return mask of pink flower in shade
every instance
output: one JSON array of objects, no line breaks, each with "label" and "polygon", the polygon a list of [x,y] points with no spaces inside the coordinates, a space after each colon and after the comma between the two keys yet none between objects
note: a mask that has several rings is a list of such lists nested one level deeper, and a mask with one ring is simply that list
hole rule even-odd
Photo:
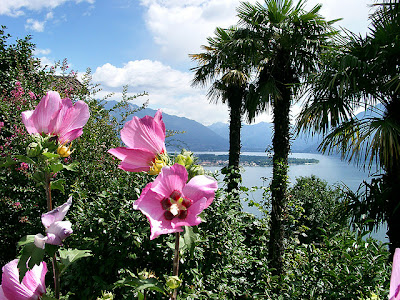
[{"label": "pink flower in shade", "polygon": [[161,169],[166,163],[159,157],[166,152],[165,143],[165,125],[162,119],[162,114],[161,110],[158,110],[154,117],[146,116],[140,119],[136,117],[126,123],[121,131],[121,140],[128,146],[111,149],[107,151],[122,161],[118,167],[126,171],[135,172],[144,171],[154,175],[159,173]]},{"label": "pink flower in shade", "polygon": [[2,282],[0,288],[0,300],[34,300],[39,299],[39,297],[46,293],[45,280],[45,276],[47,272],[47,266],[45,262],[41,262],[40,265],[35,265],[32,269],[27,271],[22,281],[23,282],[19,282],[19,271],[17,267],[18,263],[18,259],[16,259],[3,266]]},{"label": "pink flower in shade", "polygon": [[72,226],[71,222],[63,220],[70,207],[72,203],[72,196],[67,201],[67,202],[51,211],[41,215],[42,224],[46,227],[46,237],[41,234],[36,234],[34,242],[37,247],[44,249],[46,243],[56,245],[61,245],[63,240],[69,236],[73,231],[71,227]]},{"label": "pink flower in shade", "polygon": [[399,300],[400,298],[400,248],[396,248],[395,253],[393,259],[392,274],[391,272],[390,290],[389,299],[392,300]]},{"label": "pink flower in shade", "polygon": [[62,144],[67,143],[81,136],[83,132],[83,128],[90,116],[88,105],[83,101],[77,101],[74,105],[69,98],[61,99],[59,93],[50,90],[41,100],[34,110],[28,111],[24,111],[22,114],[22,120],[27,130],[31,134],[48,134],[58,136],[58,141]]},{"label": "pink flower in shade", "polygon": [[201,220],[198,216],[202,211],[210,205],[214,198],[217,187],[217,182],[213,178],[202,175],[196,176],[187,183],[188,175],[186,168],[178,164],[176,164],[171,167],[164,167],[155,180],[147,185],[142,192],[140,198],[134,202],[134,209],[139,209],[146,215],[150,222],[151,230],[151,234],[150,239],[154,239],[160,235],[170,233],[183,231],[182,226],[194,226],[199,224]]}]

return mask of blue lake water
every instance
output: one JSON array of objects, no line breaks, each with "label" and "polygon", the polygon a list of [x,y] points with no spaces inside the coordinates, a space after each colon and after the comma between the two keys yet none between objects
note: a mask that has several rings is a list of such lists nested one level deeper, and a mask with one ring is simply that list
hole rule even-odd
[{"label": "blue lake water", "polygon": [[[319,164],[299,165],[293,165],[289,166],[289,180],[292,185],[297,177],[314,175],[326,181],[331,185],[336,184],[344,185],[355,192],[364,180],[369,180],[375,174],[375,170],[370,171],[361,169],[353,164],[348,163],[335,156],[330,156],[318,154],[304,153],[293,153],[289,157],[310,159],[313,158],[319,160]],[[242,174],[243,185],[248,187],[268,185],[272,177],[272,167],[243,167]],[[386,237],[386,229],[384,225],[376,232],[371,235],[382,241],[387,241]],[[250,212],[258,216],[262,216],[256,207],[249,207],[245,201],[243,205],[245,211]],[[257,202],[261,201],[262,197],[261,190],[249,195],[251,199]],[[242,155],[253,155],[266,156],[266,152],[243,152]],[[221,167],[206,167],[207,170],[214,171],[219,170]],[[226,152],[212,152],[215,154],[229,154]],[[197,152],[200,154],[205,152]],[[267,179],[264,182],[263,178]]]}]

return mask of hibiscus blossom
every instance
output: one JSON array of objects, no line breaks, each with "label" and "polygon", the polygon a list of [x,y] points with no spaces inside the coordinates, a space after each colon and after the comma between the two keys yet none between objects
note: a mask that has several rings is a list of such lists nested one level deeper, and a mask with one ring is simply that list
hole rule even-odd
[{"label": "hibiscus blossom", "polygon": [[59,94],[54,91],[49,91],[41,100],[34,110],[26,111],[22,112],[22,120],[29,134],[47,134],[57,136],[60,144],[65,144],[81,136],[83,132],[83,127],[87,122],[90,115],[88,105],[83,101],[77,101],[74,105],[70,98],[61,99]]},{"label": "hibiscus blossom", "polygon": [[391,272],[390,290],[389,299],[392,300],[400,300],[400,248],[396,248],[395,253],[393,259],[392,274]]},{"label": "hibiscus blossom", "polygon": [[18,263],[18,259],[16,259],[3,266],[2,271],[2,280],[0,288],[0,300],[34,300],[39,299],[39,297],[46,293],[45,280],[45,275],[47,271],[47,266],[45,262],[41,262],[40,265],[35,265],[32,269],[27,271],[21,283],[19,280],[19,271],[17,267]]},{"label": "hibiscus blossom", "polygon": [[203,175],[196,176],[187,183],[188,175],[186,168],[179,164],[175,164],[171,167],[164,167],[155,180],[147,185],[142,192],[140,198],[134,202],[134,208],[142,211],[150,221],[151,233],[150,239],[154,239],[160,235],[170,233],[183,231],[182,226],[194,226],[199,224],[201,220],[198,216],[202,211],[210,205],[214,198],[216,189],[218,188],[216,180],[210,177]]},{"label": "hibiscus blossom", "polygon": [[72,226],[71,222],[63,220],[70,207],[72,203],[72,196],[67,201],[67,202],[51,211],[44,214],[42,214],[41,220],[46,229],[46,237],[41,234],[36,234],[34,242],[37,247],[44,249],[46,243],[56,245],[61,245],[63,240],[70,235],[73,231],[71,227]]},{"label": "hibiscus blossom", "polygon": [[162,168],[166,165],[165,158],[166,149],[165,146],[165,125],[162,119],[162,112],[158,110],[154,117],[146,116],[140,119],[136,117],[126,123],[121,131],[121,140],[128,146],[111,149],[107,151],[122,161],[118,167],[126,171],[135,172],[148,172],[152,175],[158,174]]}]

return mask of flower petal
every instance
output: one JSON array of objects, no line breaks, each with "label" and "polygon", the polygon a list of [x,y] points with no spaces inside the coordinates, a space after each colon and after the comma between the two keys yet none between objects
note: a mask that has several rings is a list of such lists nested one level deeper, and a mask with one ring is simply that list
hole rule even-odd
[{"label": "flower petal", "polygon": [[121,131],[121,138],[124,143],[131,149],[136,148],[146,149],[156,154],[162,153],[166,150],[165,145],[165,126],[162,120],[162,114],[160,110],[158,110],[154,118],[149,116],[145,116],[144,118],[140,119],[136,117],[126,123]]},{"label": "flower petal", "polygon": [[43,249],[45,249],[45,244],[48,238],[39,233],[40,234],[36,234],[34,239],[34,243],[36,247]]},{"label": "flower petal", "polygon": [[149,171],[151,164],[155,157],[154,153],[148,150],[144,149],[131,149],[124,147],[119,147],[108,150],[108,152],[116,157],[122,161],[118,167],[126,171],[134,172]]},{"label": "flower petal", "polygon": [[67,202],[51,211],[41,215],[42,224],[47,228],[52,224],[58,221],[62,221],[67,213],[72,203],[72,196],[68,198]]},{"label": "flower petal", "polygon": [[0,300],[8,300],[5,296],[1,285],[0,286]]},{"label": "flower petal", "polygon": [[47,235],[47,239],[46,243],[56,245],[61,245],[63,240],[73,233],[71,221],[58,221],[53,223],[48,227],[46,231]]},{"label": "flower petal", "polygon": [[3,272],[2,277],[2,290],[6,299],[21,300],[31,300],[36,299],[44,293],[45,293],[45,285],[44,278],[47,271],[47,266],[45,262],[41,262],[39,266],[35,265],[31,270],[27,271],[27,272],[21,284],[19,281],[19,272],[17,267],[18,263],[18,258],[6,264],[2,269]]},{"label": "flower petal", "polygon": [[52,121],[57,115],[61,105],[61,101],[60,97],[58,93],[53,91],[49,91],[41,100],[33,112],[31,111],[26,111],[22,113],[22,119],[27,129],[30,134],[37,133],[46,133],[46,134],[50,133],[50,129]]},{"label": "flower petal", "polygon": [[181,192],[187,181],[188,175],[187,171],[185,167],[179,164],[175,164],[171,167],[164,167],[153,183],[152,187],[151,189],[155,192],[165,197],[169,197],[173,191],[177,190]]},{"label": "flower petal", "polygon": [[211,203],[214,199],[215,195],[215,191],[218,187],[217,181],[213,178],[208,176],[202,175],[194,176],[183,189],[183,194],[188,198],[195,202],[204,197],[207,199],[205,206],[206,209]]},{"label": "flower petal", "polygon": [[[80,136],[83,132],[82,128],[87,122],[90,116],[89,109],[88,105],[83,101],[77,101],[73,106],[71,100],[67,98],[62,100],[62,107],[59,119],[62,119],[61,123],[57,123],[56,133],[59,137],[60,143],[67,143]],[[74,132],[74,134],[71,133]]]},{"label": "flower petal", "polygon": [[396,248],[395,253],[393,259],[392,274],[391,272],[390,288],[389,299],[392,300],[399,300],[400,298],[400,248]]}]

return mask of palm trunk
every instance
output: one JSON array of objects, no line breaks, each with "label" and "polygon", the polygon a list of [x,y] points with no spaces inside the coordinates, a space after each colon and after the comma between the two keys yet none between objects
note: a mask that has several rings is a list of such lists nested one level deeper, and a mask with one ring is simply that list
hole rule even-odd
[{"label": "palm trunk", "polygon": [[238,191],[239,183],[241,180],[241,176],[239,170],[240,156],[241,142],[240,138],[241,124],[241,103],[242,97],[240,92],[235,89],[232,93],[232,97],[230,97],[229,106],[230,110],[229,145],[229,157],[228,172],[226,176],[227,182],[227,192],[232,193],[235,198],[239,197],[238,196]]},{"label": "palm trunk", "polygon": [[271,193],[272,203],[270,227],[269,254],[269,267],[274,269],[273,275],[281,275],[283,271],[283,260],[284,246],[283,241],[284,237],[283,222],[282,224],[283,215],[287,201],[288,169],[288,157],[290,149],[290,118],[291,92],[291,88],[282,84],[280,89],[282,98],[275,101],[273,106],[274,124],[273,148],[274,152],[273,159],[273,173],[271,187]]}]

